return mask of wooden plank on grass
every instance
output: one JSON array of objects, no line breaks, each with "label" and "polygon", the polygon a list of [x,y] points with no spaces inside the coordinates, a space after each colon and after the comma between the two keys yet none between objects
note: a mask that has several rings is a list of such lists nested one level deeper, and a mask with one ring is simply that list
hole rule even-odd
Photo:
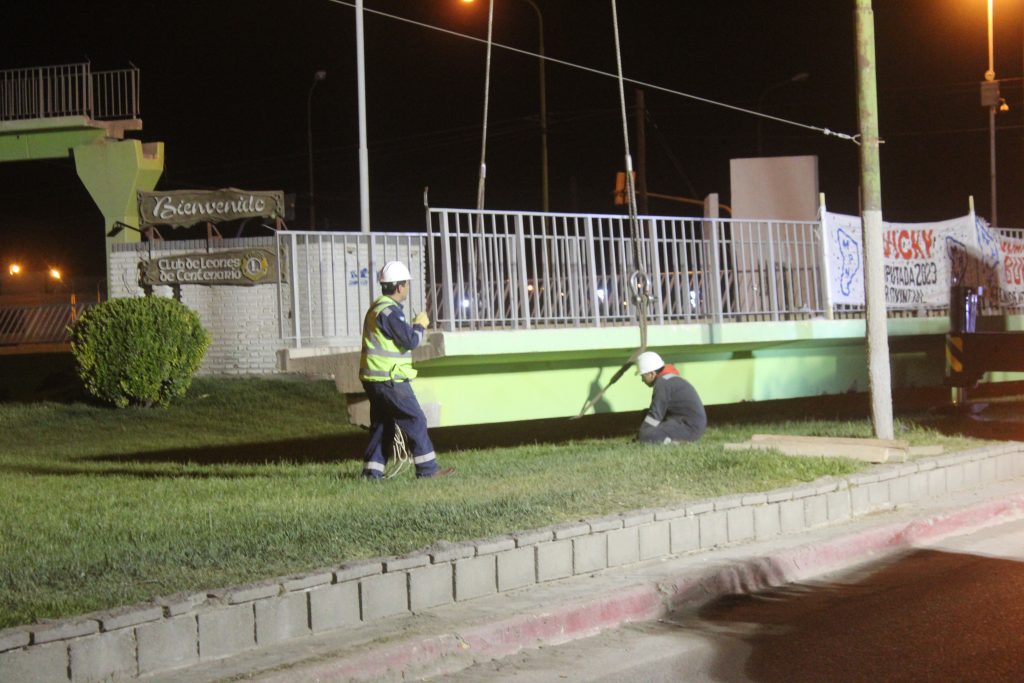
[{"label": "wooden plank on grass", "polygon": [[899,462],[906,461],[907,453],[906,448],[879,445],[872,439],[860,439],[817,437],[792,437],[768,435],[758,435],[775,437],[768,439],[764,438],[743,443],[725,445],[726,450],[769,450],[774,449],[791,456],[828,457],[844,457],[872,463]]},{"label": "wooden plank on grass", "polygon": [[751,437],[751,441],[762,442],[782,441],[789,442],[841,444],[875,446],[887,448],[906,449],[910,446],[905,440],[879,439],[869,438],[801,436],[766,434],[756,434]]}]

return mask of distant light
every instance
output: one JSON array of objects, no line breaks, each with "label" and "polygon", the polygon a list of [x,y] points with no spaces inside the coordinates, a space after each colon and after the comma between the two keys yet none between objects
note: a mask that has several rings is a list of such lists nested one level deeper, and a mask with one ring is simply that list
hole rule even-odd
[{"label": "distant light", "polygon": [[8,267],[9,274],[13,276],[20,275],[22,271],[21,265],[17,263],[13,263]]},{"label": "distant light", "polygon": [[599,287],[596,291],[597,296],[599,300],[604,301],[605,299],[606,293],[604,289]]},{"label": "distant light", "polygon": [[49,275],[52,279],[57,280],[62,280],[62,274],[60,270],[56,268],[51,268],[49,271]]},{"label": "distant light", "polygon": [[467,299],[463,299],[462,302],[462,307],[465,308],[469,308],[471,302]]},{"label": "distant light", "polygon": [[[534,290],[534,285],[532,284],[528,284],[527,287],[527,291],[529,292],[533,292]],[[463,2],[469,2],[473,0],[471,0],[463,0]]]}]

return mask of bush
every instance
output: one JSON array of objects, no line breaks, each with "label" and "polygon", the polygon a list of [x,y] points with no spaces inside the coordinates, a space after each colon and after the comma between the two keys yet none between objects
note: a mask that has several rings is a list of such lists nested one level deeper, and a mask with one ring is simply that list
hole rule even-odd
[{"label": "bush", "polygon": [[96,397],[120,407],[166,405],[174,398],[185,394],[210,342],[210,337],[203,328],[197,314],[182,303],[168,298],[148,297],[111,299],[88,310],[71,327],[71,348],[86,389]]}]

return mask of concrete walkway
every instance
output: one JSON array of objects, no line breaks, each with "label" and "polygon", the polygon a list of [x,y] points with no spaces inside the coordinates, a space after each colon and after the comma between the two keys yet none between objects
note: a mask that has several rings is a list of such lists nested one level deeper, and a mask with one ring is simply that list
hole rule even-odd
[{"label": "concrete walkway", "polygon": [[1017,466],[1010,477],[976,482],[976,486],[954,492],[946,490],[857,518],[806,531],[615,567],[362,624],[357,627],[260,648],[242,654],[138,679],[146,681],[195,681],[199,683],[239,679],[269,682],[322,681],[399,681],[422,680],[457,672],[477,663],[502,658],[527,649],[585,638],[629,623],[653,620],[726,594],[741,593],[802,580],[954,534],[1024,517],[1024,482]]}]

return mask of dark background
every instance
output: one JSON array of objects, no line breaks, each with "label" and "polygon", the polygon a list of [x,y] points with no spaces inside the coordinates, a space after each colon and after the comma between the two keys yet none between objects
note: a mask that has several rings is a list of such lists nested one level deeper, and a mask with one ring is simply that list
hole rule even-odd
[{"label": "dark background", "polygon": [[[354,9],[328,0],[183,2],[58,2],[6,0],[0,24],[0,69],[90,61],[94,71],[140,67],[143,140],[166,142],[166,167],[159,189],[236,187],[297,193],[296,229],[308,227],[307,99],[316,69],[329,71],[312,96],[317,214],[321,229],[359,230]],[[761,102],[766,113],[846,133],[857,133],[854,0],[746,0],[694,3],[671,0],[618,0],[625,76],[748,109]],[[980,106],[979,84],[987,67],[986,0],[888,0],[875,2],[884,218],[920,222],[965,214],[972,194],[979,214],[989,218],[988,111]],[[376,231],[423,231],[422,190],[429,185],[431,206],[474,207],[480,155],[485,45],[369,13],[365,15],[372,227]],[[550,62],[547,67],[551,210],[615,213],[612,197],[615,172],[624,167],[617,81]],[[67,160],[0,164],[0,258],[42,259],[78,273],[103,273],[102,218]],[[757,120],[751,116],[648,89],[647,169],[649,191],[700,198],[713,191],[729,202],[729,159],[756,155]],[[493,55],[488,146],[487,208],[541,210],[537,61],[496,47]],[[999,224],[1024,226],[1022,110],[1023,10],[1016,0],[994,0],[996,72],[1011,110],[998,116]],[[535,0],[544,15],[547,56],[614,73],[614,40],[609,0]],[[831,210],[857,213],[859,161],[856,145],[806,129],[763,122],[764,155],[816,154],[819,158],[820,182]],[[483,38],[486,34],[487,0],[365,0],[366,7]],[[537,45],[537,18],[525,0],[495,0],[494,40],[533,52]],[[652,200],[651,213],[696,216],[700,208]],[[631,138],[635,87],[627,86]],[[801,71],[811,75],[803,82],[780,85]]]}]

